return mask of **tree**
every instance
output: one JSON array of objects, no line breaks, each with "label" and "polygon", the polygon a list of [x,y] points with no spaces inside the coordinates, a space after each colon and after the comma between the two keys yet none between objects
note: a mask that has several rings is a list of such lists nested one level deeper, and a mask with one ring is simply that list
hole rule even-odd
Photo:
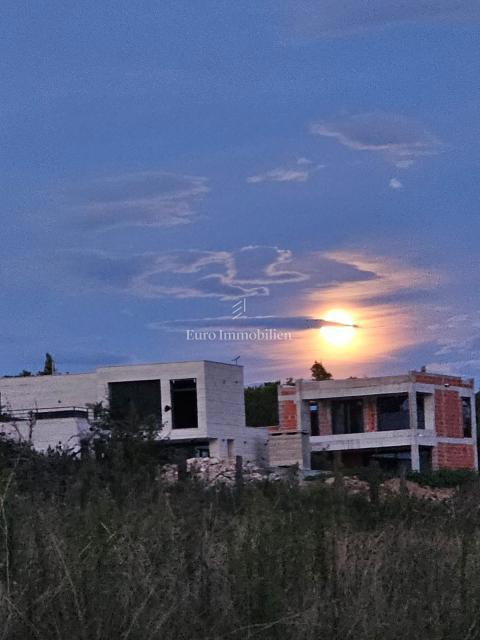
[{"label": "tree", "polygon": [[53,375],[55,371],[55,367],[53,357],[47,352],[45,355],[44,370],[39,372],[39,375]]},{"label": "tree", "polygon": [[266,382],[262,384],[245,388],[245,398],[246,424],[253,427],[266,426],[277,426],[279,422],[278,405],[278,391],[279,380],[272,382]]},{"label": "tree", "polygon": [[332,374],[326,370],[321,362],[315,361],[313,365],[312,365],[310,369],[312,376],[312,380],[319,381],[328,380],[332,378]]}]

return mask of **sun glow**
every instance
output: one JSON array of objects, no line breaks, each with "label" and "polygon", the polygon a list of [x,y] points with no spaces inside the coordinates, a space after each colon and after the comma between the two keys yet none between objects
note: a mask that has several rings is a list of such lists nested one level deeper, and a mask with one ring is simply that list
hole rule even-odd
[{"label": "sun glow", "polygon": [[324,340],[331,345],[337,347],[345,347],[349,345],[354,338],[355,334],[354,320],[348,312],[339,309],[335,309],[328,312],[322,316],[326,320],[341,323],[349,326],[327,326],[321,327],[320,332],[321,335]]}]

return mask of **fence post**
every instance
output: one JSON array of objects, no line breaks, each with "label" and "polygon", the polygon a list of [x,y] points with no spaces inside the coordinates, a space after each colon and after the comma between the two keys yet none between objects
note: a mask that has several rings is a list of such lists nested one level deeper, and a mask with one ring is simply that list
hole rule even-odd
[{"label": "fence post", "polygon": [[243,476],[243,457],[238,454],[235,458],[235,486],[240,492],[243,488],[244,479]]}]

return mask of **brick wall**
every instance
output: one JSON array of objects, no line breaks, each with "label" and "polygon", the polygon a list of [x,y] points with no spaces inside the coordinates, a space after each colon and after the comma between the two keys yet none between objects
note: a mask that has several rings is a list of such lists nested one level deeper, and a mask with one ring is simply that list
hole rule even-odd
[{"label": "brick wall", "polygon": [[459,377],[443,375],[436,375],[425,373],[416,373],[415,376],[415,382],[419,383],[437,385],[443,385],[447,384],[452,386],[468,388],[469,389],[473,388],[473,384],[470,382]]},{"label": "brick wall", "polygon": [[279,399],[279,431],[295,431],[297,428],[297,417],[296,404],[295,399],[291,397],[296,395],[296,389],[293,387],[285,387],[280,388]]},{"label": "brick wall", "polygon": [[459,438],[463,438],[463,423],[461,401],[461,397],[457,391],[445,389],[441,390],[437,389],[435,392],[435,422],[436,432],[438,436],[442,436]]},{"label": "brick wall", "polygon": [[377,431],[377,414],[376,397],[365,397],[364,400],[363,412],[364,430],[366,432],[370,432]]},{"label": "brick wall", "polygon": [[432,467],[434,470],[443,469],[474,469],[474,447],[471,445],[467,445],[439,443],[432,451]]}]

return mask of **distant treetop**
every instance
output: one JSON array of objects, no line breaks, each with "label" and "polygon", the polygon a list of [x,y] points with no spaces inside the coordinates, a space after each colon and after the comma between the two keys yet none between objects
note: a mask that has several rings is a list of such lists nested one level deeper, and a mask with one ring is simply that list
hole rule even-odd
[{"label": "distant treetop", "polygon": [[312,365],[310,369],[312,376],[312,380],[319,381],[328,380],[333,378],[332,374],[327,371],[321,362],[315,361],[313,365]]}]

